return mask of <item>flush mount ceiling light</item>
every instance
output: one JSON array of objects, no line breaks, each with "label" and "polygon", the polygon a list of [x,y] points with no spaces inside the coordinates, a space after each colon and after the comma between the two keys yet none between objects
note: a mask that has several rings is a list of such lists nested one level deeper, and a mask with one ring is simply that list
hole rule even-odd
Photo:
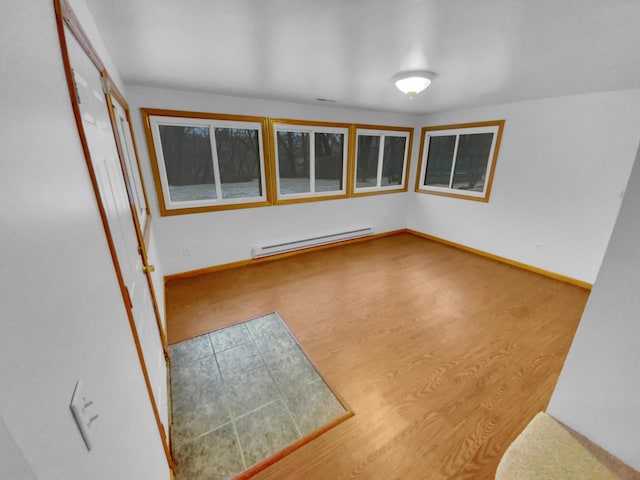
[{"label": "flush mount ceiling light", "polygon": [[399,90],[405,94],[411,97],[418,95],[428,87],[435,76],[435,73],[430,71],[409,71],[405,72],[402,72],[394,76],[392,79]]}]

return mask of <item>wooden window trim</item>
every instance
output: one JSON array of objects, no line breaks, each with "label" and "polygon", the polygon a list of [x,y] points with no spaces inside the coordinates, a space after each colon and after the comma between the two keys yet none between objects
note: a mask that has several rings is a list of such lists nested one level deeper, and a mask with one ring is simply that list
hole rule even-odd
[{"label": "wooden window trim", "polygon": [[[405,127],[367,124],[352,124],[353,132],[353,154],[350,160],[351,173],[350,192],[350,197],[357,197],[377,195],[406,192],[408,191],[408,174],[410,170],[413,141],[414,127]],[[406,158],[401,186],[391,187],[376,187],[376,190],[360,191],[356,191],[357,147],[358,130],[372,130],[408,133],[409,135],[407,142],[406,153]]]},{"label": "wooden window trim", "polygon": [[[268,118],[269,123],[270,153],[269,158],[273,173],[273,180],[271,186],[273,191],[274,205],[281,205],[322,201],[329,200],[344,199],[350,197],[349,186],[351,182],[350,177],[350,161],[352,154],[353,147],[351,139],[352,124],[347,123],[320,121],[301,120],[277,118]],[[293,198],[280,198],[277,191],[277,156],[276,151],[277,145],[275,131],[276,125],[283,125],[317,127],[338,128],[346,130],[345,134],[346,148],[347,149],[345,158],[346,168],[343,167],[344,177],[344,193],[340,193],[332,195],[311,195],[303,197]]]},{"label": "wooden window trim", "polygon": [[[160,215],[169,216],[191,214],[279,205],[303,203],[407,192],[413,147],[414,128],[412,127],[306,120],[278,118],[206,112],[149,108],[140,108],[147,143]],[[181,208],[166,208],[165,197],[159,163],[153,138],[151,118],[156,116],[212,120],[253,122],[260,123],[262,127],[265,186],[266,201],[223,204],[224,205],[193,206]],[[276,150],[277,146],[275,132],[276,125],[282,125],[336,128],[345,129],[347,145],[344,193],[324,195],[312,195],[295,198],[279,198],[277,190],[277,159]],[[403,181],[401,185],[391,187],[379,187],[375,190],[357,192],[355,188],[356,152],[357,133],[358,129],[397,132],[408,134]]]},{"label": "wooden window trim", "polygon": [[[141,112],[154,180],[160,214],[162,216],[169,216],[237,209],[252,208],[273,205],[273,200],[271,184],[272,180],[271,164],[268,154],[269,150],[268,119],[264,117],[175,110],[147,108],[140,108]],[[165,198],[159,162],[152,133],[151,117],[158,117],[156,116],[182,118],[187,118],[210,120],[247,122],[258,123],[261,127],[263,156],[263,164],[265,187],[265,196],[266,200],[262,201],[238,203],[229,203],[218,205],[195,206],[180,208],[166,208],[167,203]]]},{"label": "wooden window trim", "polygon": [[[431,126],[423,127],[421,132],[420,151],[419,159],[416,173],[415,192],[425,194],[442,196],[454,198],[463,199],[487,203],[489,200],[492,188],[493,179],[498,157],[504,128],[505,120],[497,120],[457,124]],[[480,127],[498,127],[493,154],[491,161],[491,167],[488,172],[484,196],[477,196],[467,195],[460,193],[426,190],[422,184],[423,178],[422,170],[426,161],[425,156],[425,148],[426,138],[429,132],[447,130],[456,130],[477,128]]]}]

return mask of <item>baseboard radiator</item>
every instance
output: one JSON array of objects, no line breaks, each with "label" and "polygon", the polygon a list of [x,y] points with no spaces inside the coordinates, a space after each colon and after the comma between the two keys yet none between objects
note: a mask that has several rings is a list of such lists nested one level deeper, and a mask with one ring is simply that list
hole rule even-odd
[{"label": "baseboard radiator", "polygon": [[258,258],[265,257],[271,255],[293,251],[342,241],[352,239],[369,236],[373,234],[373,227],[365,227],[357,229],[322,235],[290,241],[284,241],[276,243],[256,246],[252,248],[252,258]]}]

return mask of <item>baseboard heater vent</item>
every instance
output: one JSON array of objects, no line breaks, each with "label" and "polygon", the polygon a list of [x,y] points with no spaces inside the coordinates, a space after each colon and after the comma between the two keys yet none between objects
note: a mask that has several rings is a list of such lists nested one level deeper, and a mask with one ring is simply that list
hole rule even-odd
[{"label": "baseboard heater vent", "polygon": [[252,248],[252,258],[259,258],[275,254],[287,252],[346,240],[368,236],[373,234],[373,228],[367,227],[358,229],[323,235],[292,241],[288,241],[266,245],[256,246]]}]

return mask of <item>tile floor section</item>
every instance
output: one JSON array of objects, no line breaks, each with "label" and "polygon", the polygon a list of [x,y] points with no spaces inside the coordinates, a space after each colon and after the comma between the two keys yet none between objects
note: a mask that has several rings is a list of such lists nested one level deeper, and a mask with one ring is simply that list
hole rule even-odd
[{"label": "tile floor section", "polygon": [[346,414],[346,410],[335,397],[301,350],[278,314],[274,313],[188,340],[170,347],[173,412],[172,438],[177,480],[227,479],[267,458],[332,421]]}]

